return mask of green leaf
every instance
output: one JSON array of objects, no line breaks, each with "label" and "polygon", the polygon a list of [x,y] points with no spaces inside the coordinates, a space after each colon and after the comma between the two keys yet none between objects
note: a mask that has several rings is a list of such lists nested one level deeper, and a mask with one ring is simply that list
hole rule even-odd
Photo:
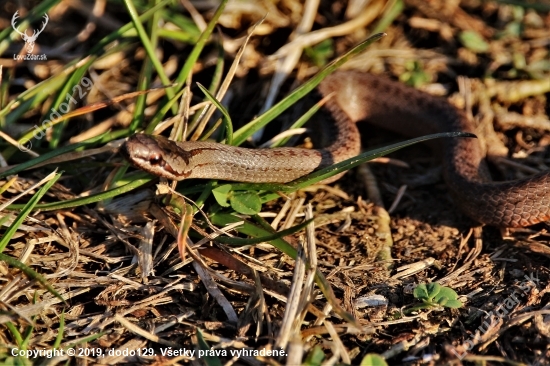
[{"label": "green leaf", "polygon": [[458,294],[452,289],[448,287],[441,287],[438,292],[434,298],[436,300],[441,297],[446,297],[450,299],[456,299],[458,298]]},{"label": "green leaf", "polygon": [[212,193],[218,204],[223,207],[229,207],[230,205],[228,202],[229,196],[232,188],[232,184],[225,184],[227,185],[222,185],[213,189],[212,188]]},{"label": "green leaf", "polygon": [[414,289],[413,293],[414,297],[424,302],[426,304],[413,307],[411,310],[416,310],[438,305],[450,308],[459,308],[464,305],[458,300],[458,294],[451,288],[441,286],[439,283],[430,283],[428,284],[420,284]]},{"label": "green leaf", "polygon": [[362,360],[360,364],[360,366],[388,366],[388,365],[383,357],[377,354],[367,354]]},{"label": "green leaf", "polygon": [[483,53],[489,51],[489,45],[483,38],[480,34],[472,30],[467,30],[459,33],[459,39],[464,46],[470,50],[476,53]]},{"label": "green leaf", "polygon": [[[197,334],[198,346],[199,350],[203,351],[207,353],[211,350],[210,346],[208,344],[205,340],[200,329],[198,327],[197,330]],[[201,357],[203,362],[208,366],[224,366],[219,358],[215,356],[206,355]]]},{"label": "green leaf", "polygon": [[260,212],[261,208],[261,201],[259,196],[257,192],[253,191],[248,191],[244,192],[233,192],[230,196],[229,200],[232,208],[238,213],[250,215],[254,215]]},{"label": "green leaf", "polygon": [[426,285],[426,286],[428,294],[428,298],[431,300],[435,298],[440,292],[442,287],[441,286],[439,283],[430,283]]},{"label": "green leaf", "polygon": [[[458,307],[462,307],[462,303],[461,302],[456,299],[458,299],[458,295],[453,289],[446,287],[442,287],[438,293],[433,299],[439,304],[446,307],[453,307],[449,305],[452,301],[452,304],[456,304],[457,301],[459,305]],[[444,301],[444,303],[441,302]],[[448,299],[446,300],[443,299]]]},{"label": "green leaf", "polygon": [[414,289],[413,294],[413,296],[417,299],[422,300],[426,300],[429,298],[427,289],[426,284],[420,284]]},{"label": "green leaf", "polygon": [[463,303],[458,300],[454,300],[450,299],[451,300],[448,300],[444,306],[448,308],[459,308],[463,307]]},{"label": "green leaf", "polygon": [[319,345],[315,345],[313,349],[309,352],[305,359],[303,364],[306,366],[320,366],[325,357],[324,353]]}]

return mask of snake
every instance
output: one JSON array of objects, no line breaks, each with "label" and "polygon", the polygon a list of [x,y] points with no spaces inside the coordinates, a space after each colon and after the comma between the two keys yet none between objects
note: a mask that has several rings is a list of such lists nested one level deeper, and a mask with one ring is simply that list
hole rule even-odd
[{"label": "snake", "polygon": [[[177,181],[194,178],[259,183],[287,183],[319,169],[358,155],[361,149],[361,141],[357,122],[366,121],[373,125],[413,137],[442,132],[475,132],[474,124],[463,111],[455,107],[442,97],[432,95],[383,76],[357,71],[337,71],[324,79],[317,87],[317,93],[322,97],[331,96],[314,118],[311,135],[317,135],[315,128],[325,129],[328,121],[332,140],[326,147],[313,149],[288,147],[253,149],[231,146],[220,143],[196,141],[176,142],[162,136],[136,134],[128,138],[121,148],[122,155],[135,167],[157,176]],[[492,181],[484,153],[477,138],[448,138],[439,143],[443,168],[443,176],[453,201],[468,216],[480,224],[502,227],[525,227],[548,220],[550,216],[550,172],[544,171],[526,178],[509,181]]]}]

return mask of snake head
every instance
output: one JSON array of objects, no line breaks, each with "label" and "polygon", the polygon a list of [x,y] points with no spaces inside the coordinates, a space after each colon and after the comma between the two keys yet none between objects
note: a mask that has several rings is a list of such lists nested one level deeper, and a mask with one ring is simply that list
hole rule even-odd
[{"label": "snake head", "polygon": [[132,165],[153,175],[174,180],[183,180],[189,175],[190,169],[188,169],[190,153],[180,148],[177,143],[161,136],[157,136],[140,134],[136,134],[128,138],[121,148],[120,152]]}]

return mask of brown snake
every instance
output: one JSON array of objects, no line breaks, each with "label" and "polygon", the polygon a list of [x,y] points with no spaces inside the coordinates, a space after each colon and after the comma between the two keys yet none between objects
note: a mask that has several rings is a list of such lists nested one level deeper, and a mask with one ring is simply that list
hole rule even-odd
[{"label": "brown snake", "polygon": [[[456,109],[443,98],[433,96],[378,76],[352,71],[339,71],[326,78],[317,88],[322,97],[334,92],[334,96],[325,106],[325,111],[319,118],[332,117],[335,138],[331,145],[322,149],[281,148],[267,149],[248,149],[207,142],[174,142],[163,137],[138,134],[130,137],[120,151],[133,165],[154,175],[176,180],[191,178],[203,178],[245,182],[289,182],[315,170],[357,155],[360,151],[360,136],[355,122],[363,120],[401,134],[416,136],[440,132],[474,132],[474,127],[462,111]],[[441,144],[443,149],[444,177],[456,204],[469,216],[480,223],[503,227],[519,227],[531,225],[547,220],[550,216],[550,172],[542,172],[526,179],[504,182],[492,182],[478,140],[470,138],[445,139]]]}]

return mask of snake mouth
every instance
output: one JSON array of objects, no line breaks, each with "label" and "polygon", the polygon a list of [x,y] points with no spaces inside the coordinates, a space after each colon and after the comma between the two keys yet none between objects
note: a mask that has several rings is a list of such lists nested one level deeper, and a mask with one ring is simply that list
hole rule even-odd
[{"label": "snake mouth", "polygon": [[165,157],[165,153],[158,143],[166,143],[165,139],[149,135],[137,134],[130,137],[123,145],[120,150],[121,155],[136,168],[143,170],[151,174],[169,179],[178,180],[182,179],[179,175],[167,161]]}]

